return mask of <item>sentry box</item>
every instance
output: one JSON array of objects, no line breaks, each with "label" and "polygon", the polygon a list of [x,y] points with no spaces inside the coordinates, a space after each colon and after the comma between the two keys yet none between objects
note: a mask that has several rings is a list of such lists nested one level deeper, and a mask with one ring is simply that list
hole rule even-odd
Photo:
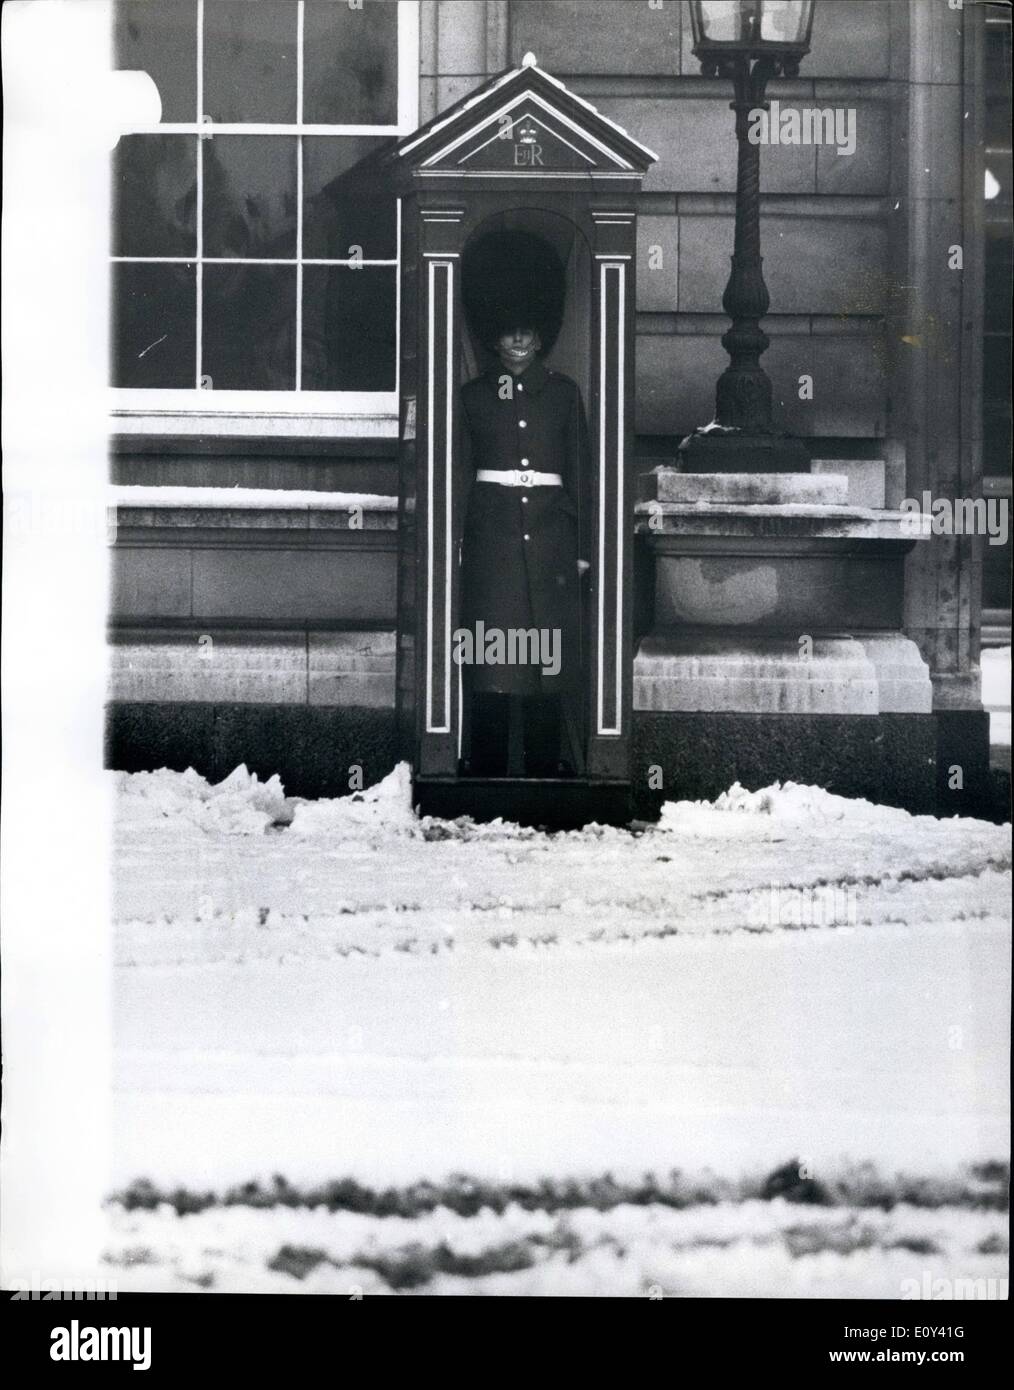
[{"label": "sentry box", "polygon": [[[500,76],[398,143],[388,161],[401,195],[401,283],[399,570],[397,697],[401,752],[413,765],[416,803],[423,812],[559,824],[628,820],[631,770],[634,325],[637,194],[656,155],[541,68],[530,53],[521,66]],[[481,307],[495,300],[498,289],[522,283],[545,309],[552,343],[544,365],[577,381],[588,412],[588,571],[582,582],[581,696],[573,736],[580,746],[576,776],[520,776],[516,763],[504,776],[470,775],[467,679],[454,648],[462,613],[461,536],[468,464],[460,388],[493,363]]]}]

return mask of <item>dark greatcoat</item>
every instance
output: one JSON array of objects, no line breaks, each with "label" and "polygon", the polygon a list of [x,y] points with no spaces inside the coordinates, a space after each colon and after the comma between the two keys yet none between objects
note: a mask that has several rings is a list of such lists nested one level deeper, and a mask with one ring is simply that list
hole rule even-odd
[{"label": "dark greatcoat", "polygon": [[[581,584],[576,561],[587,558],[591,527],[590,458],[586,420],[579,387],[569,377],[548,369],[538,358],[515,378],[499,362],[462,388],[466,504],[461,556],[462,624],[474,634],[480,619],[487,629],[556,629],[562,669],[556,678],[544,675],[540,665],[473,665],[467,670],[470,689],[518,694],[572,694],[581,688],[582,641]],[[563,486],[518,487],[473,481],[477,469],[525,469],[562,475]]]}]

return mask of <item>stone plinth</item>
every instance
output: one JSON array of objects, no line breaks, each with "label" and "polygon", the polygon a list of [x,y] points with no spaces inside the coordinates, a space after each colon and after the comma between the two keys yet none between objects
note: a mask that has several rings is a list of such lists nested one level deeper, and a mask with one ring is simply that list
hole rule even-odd
[{"label": "stone plinth", "polygon": [[811,463],[812,474],[824,477],[831,475],[845,476],[847,484],[847,502],[852,505],[877,509],[887,506],[886,465],[884,460],[828,460],[814,459]]},{"label": "stone plinth", "polygon": [[828,463],[812,474],[683,474],[664,466],[642,475],[636,527],[653,560],[653,622],[634,657],[634,705],[642,711],[857,716],[931,711],[929,674],[915,644],[902,634],[905,556],[929,531],[921,518],[849,501],[860,477],[872,497],[876,480],[864,462],[857,469]]},{"label": "stone plinth", "polygon": [[765,505],[788,504],[824,505],[845,505],[848,501],[849,480],[844,474],[836,475],[831,472],[804,474],[795,473],[751,474],[745,473],[705,474],[681,473],[663,465],[642,476],[642,495],[644,500],[664,503]]},{"label": "stone plinth", "polygon": [[888,551],[872,549],[864,555],[846,556],[812,542],[790,548],[757,545],[753,551],[737,554],[724,550],[694,548],[680,541],[661,539],[651,544],[655,555],[655,626],[662,629],[686,625],[719,628],[785,629],[800,635],[829,630],[900,627],[903,597],[903,577],[899,559]]},{"label": "stone plinth", "polygon": [[707,504],[649,502],[638,505],[638,528],[654,557],[654,627],[667,629],[683,625],[790,630],[798,634],[859,628],[899,630],[903,617],[904,556],[914,543],[908,518],[899,514],[836,506]]},{"label": "stone plinth", "polygon": [[788,637],[763,638],[696,633],[651,636],[642,640],[634,661],[634,709],[707,712],[876,714],[878,710],[877,674],[860,643],[848,638],[820,638],[802,646]]},{"label": "stone plinth", "polygon": [[130,703],[231,703],[269,705],[314,705],[379,709],[395,707],[395,634],[388,631],[267,631],[213,628],[209,633],[198,629],[126,628],[114,630],[110,653],[110,699]]},{"label": "stone plinth", "polygon": [[915,642],[899,633],[865,633],[857,636],[876,672],[878,691],[878,713],[930,713],[932,709],[933,692],[929,669]]},{"label": "stone plinth", "polygon": [[714,712],[760,714],[794,714],[877,715],[883,713],[930,713],[932,694],[928,671],[913,641],[894,634],[860,634],[854,637],[822,637],[800,640],[788,636],[686,632],[656,633],[642,640],[634,659],[634,708],[643,711]]}]

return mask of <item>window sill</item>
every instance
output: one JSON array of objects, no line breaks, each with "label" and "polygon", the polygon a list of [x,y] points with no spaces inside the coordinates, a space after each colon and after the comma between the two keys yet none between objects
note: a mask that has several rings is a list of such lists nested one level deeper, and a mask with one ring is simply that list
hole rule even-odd
[{"label": "window sill", "polygon": [[165,391],[145,393],[113,392],[110,407],[110,433],[117,436],[215,436],[242,438],[396,440],[398,428],[397,396],[394,392],[345,393],[333,392],[305,392],[296,397],[290,393]]},{"label": "window sill", "polygon": [[111,486],[106,493],[111,516],[115,517],[117,534],[124,529],[135,533],[144,530],[170,531],[259,532],[307,532],[309,540],[337,532],[350,533],[350,544],[359,545],[363,532],[396,531],[398,519],[398,497],[372,493],[301,490],[197,487]]},{"label": "window sill", "polygon": [[327,512],[349,513],[353,509],[381,513],[397,513],[398,497],[382,494],[355,492],[329,492],[313,490],[110,485],[106,493],[109,506],[147,511],[197,509],[210,514],[221,510],[254,512],[286,510],[294,513]]}]

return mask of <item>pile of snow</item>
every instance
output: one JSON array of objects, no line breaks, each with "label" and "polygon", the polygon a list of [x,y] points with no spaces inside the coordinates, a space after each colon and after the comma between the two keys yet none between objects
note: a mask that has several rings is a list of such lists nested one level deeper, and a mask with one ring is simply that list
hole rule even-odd
[{"label": "pile of snow", "polygon": [[242,763],[219,784],[210,783],[191,768],[182,773],[163,768],[155,772],[115,773],[118,795],[118,822],[121,829],[138,830],[158,829],[159,833],[216,832],[228,835],[262,835],[272,826],[289,825],[295,837],[326,837],[332,841],[370,838],[382,831],[387,834],[418,833],[422,825],[412,809],[411,768],[403,761],[373,787],[337,798],[308,801],[288,797],[277,773],[264,783]]},{"label": "pile of snow", "polygon": [[[289,834],[302,838],[325,838],[332,842],[406,836],[428,840],[543,840],[539,832],[500,820],[479,826],[464,818],[451,822],[417,816],[412,806],[412,767],[403,761],[373,787],[339,797],[310,800],[287,798],[278,774],[263,783],[242,764],[220,783],[211,784],[192,769],[180,773],[164,769],[148,773],[116,773],[121,827],[216,831],[230,835],[260,835],[273,826],[289,824]],[[941,821],[895,808],[833,794],[820,787],[786,781],[751,792],[737,782],[713,801],[665,802],[657,829],[708,838],[778,839],[787,830],[848,830],[876,834],[891,833],[922,825],[939,828]],[[627,832],[593,824],[560,838],[569,841],[629,841]],[[964,820],[966,828],[986,824]]]},{"label": "pile of snow", "polygon": [[326,836],[330,840],[357,838],[383,830],[399,833],[416,833],[420,824],[412,808],[412,781],[410,764],[401,761],[384,779],[368,789],[338,798],[299,802],[296,806],[290,830],[290,834],[308,837]]},{"label": "pile of snow", "polygon": [[283,786],[277,774],[264,783],[243,764],[220,783],[211,784],[191,768],[181,774],[164,768],[153,772],[117,774],[119,824],[134,829],[156,827],[160,832],[198,830],[229,835],[262,835],[269,826],[287,820],[287,805]]},{"label": "pile of snow", "polygon": [[916,817],[907,811],[870,802],[861,798],[847,798],[827,791],[820,787],[787,781],[750,792],[737,782],[713,801],[691,801],[665,802],[658,829],[707,836],[727,836],[731,833],[765,834],[775,826],[818,829],[825,827],[888,831],[911,825],[914,821],[935,819],[928,817]]}]

